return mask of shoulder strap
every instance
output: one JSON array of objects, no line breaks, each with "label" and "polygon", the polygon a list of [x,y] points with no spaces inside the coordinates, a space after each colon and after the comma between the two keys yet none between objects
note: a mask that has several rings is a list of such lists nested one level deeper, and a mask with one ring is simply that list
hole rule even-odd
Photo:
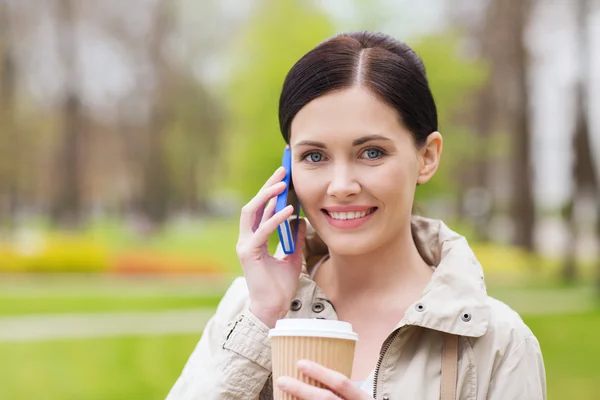
[{"label": "shoulder strap", "polygon": [[456,400],[457,373],[458,365],[458,340],[459,336],[447,333],[444,333],[442,354],[441,377],[441,393],[440,400]]}]

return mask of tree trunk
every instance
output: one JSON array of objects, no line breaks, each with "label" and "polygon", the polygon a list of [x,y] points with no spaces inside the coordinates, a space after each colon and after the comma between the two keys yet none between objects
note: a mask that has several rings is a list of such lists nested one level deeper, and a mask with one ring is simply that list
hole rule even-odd
[{"label": "tree trunk", "polygon": [[[491,0],[488,5],[486,23],[481,36],[484,54],[490,62],[491,73],[490,78],[490,98],[482,97],[482,109],[488,101],[493,110],[487,117],[493,119],[490,127],[483,114],[478,122],[479,133],[485,135],[485,131],[497,126],[500,130],[510,132],[512,140],[512,149],[510,162],[512,191],[511,212],[515,230],[512,243],[529,251],[534,250],[535,208],[533,194],[531,151],[531,137],[529,115],[529,95],[527,78],[528,60],[528,53],[524,40],[526,28],[528,24],[532,0]],[[485,179],[480,175],[479,179]]]},{"label": "tree trunk", "polygon": [[14,120],[14,110],[16,86],[16,64],[13,51],[13,43],[14,37],[12,32],[10,11],[7,1],[0,1],[0,47],[3,51],[0,55],[1,70],[0,83],[0,127],[3,131],[0,135],[3,145],[0,153],[4,162],[0,164],[0,187],[4,187],[0,192],[0,221],[9,231],[14,228],[18,202],[19,188],[19,141]]},{"label": "tree trunk", "polygon": [[149,137],[147,162],[143,171],[144,176],[143,187],[142,211],[148,220],[154,225],[160,225],[167,219],[169,184],[166,155],[164,150],[163,135],[165,128],[164,117],[158,107],[154,107],[149,133]]},{"label": "tree trunk", "polygon": [[80,101],[78,95],[74,93],[70,93],[66,97],[62,106],[63,134],[61,141],[61,146],[58,151],[57,168],[60,175],[56,177],[58,191],[51,211],[53,219],[59,226],[74,228],[78,227],[80,222],[82,207],[81,178],[81,164],[80,154],[82,149],[81,136],[82,122]]},{"label": "tree trunk", "polygon": [[[573,169],[573,190],[567,208],[566,217],[569,230],[569,241],[563,264],[562,275],[564,281],[571,282],[577,278],[578,273],[577,269],[576,250],[578,231],[575,208],[577,207],[577,200],[587,193],[592,192],[597,205],[597,219],[600,220],[600,208],[598,196],[600,195],[592,151],[593,147],[591,142],[588,115],[588,105],[586,101],[586,91],[588,86],[589,72],[588,41],[587,32],[587,17],[590,10],[588,0],[578,0],[576,4],[577,8],[580,50],[579,49],[580,79],[576,87],[576,124],[573,139],[574,162]],[[600,222],[598,222],[596,236],[600,239]],[[600,291],[600,265],[598,271],[598,282]]]},{"label": "tree trunk", "polygon": [[67,79],[64,98],[61,111],[62,115],[63,131],[60,146],[57,153],[56,166],[57,173],[53,177],[56,183],[56,191],[51,209],[51,215],[54,222],[64,227],[77,228],[80,223],[82,208],[81,172],[82,168],[81,158],[83,127],[81,100],[79,96],[79,75],[77,65],[76,34],[75,27],[75,3],[71,0],[59,0],[57,11],[57,23],[59,31],[59,45]]},{"label": "tree trunk", "polygon": [[583,196],[590,189],[597,194],[596,181],[593,171],[594,167],[592,159],[591,148],[592,148],[589,136],[589,129],[586,110],[586,105],[584,99],[584,87],[583,82],[578,85],[577,94],[577,115],[575,132],[573,138],[574,161],[573,174],[573,187],[572,196],[567,207],[566,217],[569,228],[569,240],[564,262],[562,275],[565,282],[572,282],[577,278],[576,257],[576,247],[578,235],[578,229],[576,215],[577,200]]},{"label": "tree trunk", "polygon": [[514,131],[514,150],[513,181],[515,190],[514,195],[514,218],[516,229],[514,243],[527,250],[534,251],[534,240],[535,210],[533,194],[532,166],[531,157],[531,135],[529,115],[529,96],[527,75],[528,63],[528,54],[524,40],[525,32],[529,16],[530,2],[518,0],[511,3],[515,9],[514,17],[516,23],[513,42],[515,46],[514,61],[515,80],[514,93],[514,101],[510,102],[510,112],[512,116]]},{"label": "tree trunk", "polygon": [[170,25],[169,2],[164,0],[156,5],[153,31],[151,35],[151,59],[157,82],[150,119],[148,143],[148,152],[143,170],[143,183],[141,205],[142,212],[155,227],[161,224],[167,219],[169,201],[169,180],[167,156],[165,149],[165,145],[168,93],[167,89],[168,67],[162,53],[162,48]]},{"label": "tree trunk", "polygon": [[[490,170],[489,151],[488,147],[493,125],[494,115],[494,106],[491,83],[487,83],[480,91],[478,99],[476,122],[477,133],[478,159],[475,166],[475,178],[476,186],[481,190],[490,191]],[[475,233],[478,240],[484,242],[488,242],[490,238],[489,226],[493,212],[493,204],[483,215],[478,216],[475,222]]]}]

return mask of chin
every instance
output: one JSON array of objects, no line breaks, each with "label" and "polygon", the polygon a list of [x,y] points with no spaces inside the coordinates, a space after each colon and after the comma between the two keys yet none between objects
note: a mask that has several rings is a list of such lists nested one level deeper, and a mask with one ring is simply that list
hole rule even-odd
[{"label": "chin", "polygon": [[334,253],[343,256],[355,256],[367,254],[375,250],[381,242],[377,235],[369,234],[368,232],[360,233],[356,233],[338,234],[329,232],[321,237],[329,249],[330,253]]}]

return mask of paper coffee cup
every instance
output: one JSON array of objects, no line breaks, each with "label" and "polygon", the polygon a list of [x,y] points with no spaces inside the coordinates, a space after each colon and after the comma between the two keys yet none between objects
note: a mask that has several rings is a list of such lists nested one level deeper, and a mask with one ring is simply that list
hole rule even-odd
[{"label": "paper coffee cup", "polygon": [[272,363],[275,400],[294,400],[295,397],[281,391],[276,386],[277,379],[281,376],[289,376],[314,386],[323,387],[320,383],[301,374],[297,368],[297,362],[302,359],[314,361],[330,369],[335,370],[350,378],[351,376],[356,342],[358,341],[358,335],[354,332],[350,323],[341,321],[314,319],[291,319],[277,320],[275,328],[270,330],[269,335],[272,347]]}]

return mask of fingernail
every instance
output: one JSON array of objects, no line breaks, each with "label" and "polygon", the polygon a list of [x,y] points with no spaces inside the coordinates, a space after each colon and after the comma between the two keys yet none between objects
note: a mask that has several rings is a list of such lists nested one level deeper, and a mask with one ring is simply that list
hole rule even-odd
[{"label": "fingernail", "polygon": [[310,365],[310,361],[304,360],[299,360],[297,363],[297,367],[300,369],[306,370],[309,369]]}]

